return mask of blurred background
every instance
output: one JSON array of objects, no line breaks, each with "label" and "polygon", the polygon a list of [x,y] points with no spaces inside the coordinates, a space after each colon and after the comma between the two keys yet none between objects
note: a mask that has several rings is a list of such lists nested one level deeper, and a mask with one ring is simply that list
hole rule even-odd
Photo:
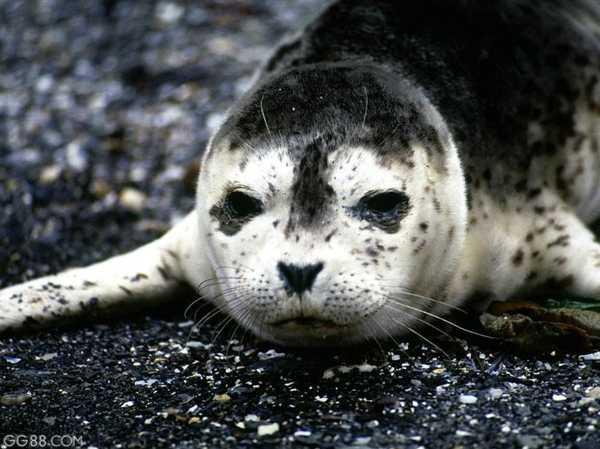
[{"label": "blurred background", "polygon": [[248,87],[254,71],[284,33],[296,29],[318,11],[324,0],[198,0],[194,1],[58,0],[0,1],[0,287],[71,265],[84,264],[130,248],[163,233],[171,223],[192,209],[198,162],[209,138],[228,107]]}]

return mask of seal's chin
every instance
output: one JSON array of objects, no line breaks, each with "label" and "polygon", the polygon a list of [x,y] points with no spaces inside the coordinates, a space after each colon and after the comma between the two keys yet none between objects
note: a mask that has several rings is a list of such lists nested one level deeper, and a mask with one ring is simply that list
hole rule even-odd
[{"label": "seal's chin", "polygon": [[354,343],[356,339],[357,331],[356,326],[339,324],[329,320],[315,317],[309,317],[299,316],[297,317],[291,317],[268,324],[269,335],[268,338],[276,342],[290,346],[297,346],[301,347],[314,346],[337,346]]}]

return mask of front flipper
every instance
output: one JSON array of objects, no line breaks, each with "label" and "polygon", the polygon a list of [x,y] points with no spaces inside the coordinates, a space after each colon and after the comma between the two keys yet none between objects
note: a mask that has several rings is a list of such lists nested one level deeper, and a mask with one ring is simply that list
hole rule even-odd
[{"label": "front flipper", "polygon": [[176,294],[190,282],[190,276],[203,276],[193,271],[202,270],[205,264],[196,262],[192,259],[203,255],[195,253],[198,243],[196,216],[193,212],[162,237],[133,251],[84,268],[77,268],[17,285],[0,291],[0,332],[6,330],[46,326],[52,322],[82,316],[116,310],[173,300]]}]

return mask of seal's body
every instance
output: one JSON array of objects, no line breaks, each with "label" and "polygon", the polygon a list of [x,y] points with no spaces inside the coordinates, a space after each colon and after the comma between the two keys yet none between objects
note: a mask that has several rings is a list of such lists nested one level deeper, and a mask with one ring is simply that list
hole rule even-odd
[{"label": "seal's body", "polygon": [[415,2],[340,0],[331,4],[314,22],[278,48],[264,66],[254,87],[238,102],[208,146],[199,179],[196,210],[163,238],[137,251],[94,266],[35,281],[0,292],[0,328],[44,322],[85,309],[167,296],[182,281],[190,284],[249,329],[269,339],[290,344],[335,344],[403,333],[475,298],[503,300],[520,292],[562,292],[600,298],[600,247],[586,225],[600,215],[600,7],[592,0],[501,0],[489,3],[466,0],[427,0]]}]

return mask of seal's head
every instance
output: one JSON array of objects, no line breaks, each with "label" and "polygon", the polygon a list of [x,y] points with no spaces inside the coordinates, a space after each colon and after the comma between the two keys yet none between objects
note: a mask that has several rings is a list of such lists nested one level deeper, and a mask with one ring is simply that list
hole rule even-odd
[{"label": "seal's head", "polygon": [[206,237],[207,251],[220,286],[213,299],[241,323],[266,339],[293,345],[319,345],[340,344],[403,333],[426,318],[436,303],[426,297],[441,297],[453,272],[464,241],[466,210],[465,188],[459,160],[446,125],[422,92],[396,73],[375,66],[332,64],[297,68],[267,79],[244,97],[214,137],[205,156],[198,189],[198,211],[202,236]]}]

